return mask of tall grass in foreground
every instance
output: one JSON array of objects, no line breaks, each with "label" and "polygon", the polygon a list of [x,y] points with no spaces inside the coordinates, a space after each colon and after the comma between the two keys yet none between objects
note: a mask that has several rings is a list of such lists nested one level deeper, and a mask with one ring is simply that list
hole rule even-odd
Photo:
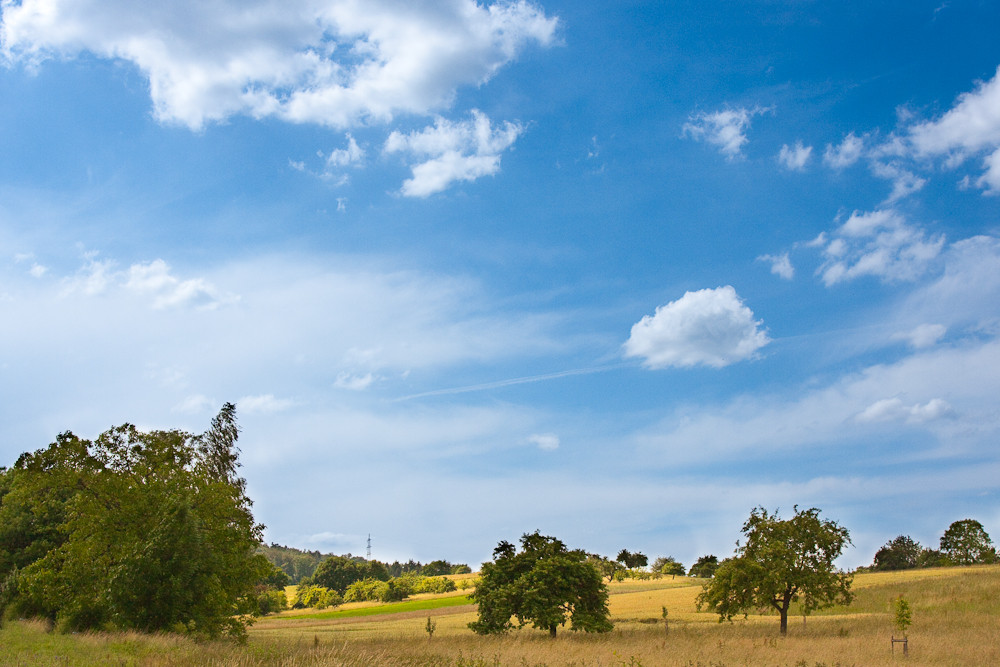
[{"label": "tall grass in foreground", "polygon": [[[645,586],[612,587],[611,607],[616,629],[607,635],[589,636],[562,631],[554,641],[541,631],[525,630],[500,638],[474,636],[464,625],[476,615],[442,609],[363,619],[262,620],[252,630],[246,647],[220,642],[197,643],[186,638],[130,634],[54,635],[39,623],[8,623],[0,632],[0,665],[127,665],[158,666],[215,665],[221,667],[342,665],[346,667],[380,665],[491,667],[502,665],[600,667],[732,667],[754,665],[782,667],[859,667],[1000,664],[1000,566],[858,575],[855,602],[849,609],[831,609],[803,619],[790,616],[788,638],[779,638],[777,616],[752,616],[746,621],[718,624],[714,615],[696,612],[693,601],[699,590],[696,582],[650,582]],[[890,603],[902,593],[913,608],[913,625],[909,628],[910,654],[905,660],[899,648],[892,654],[889,639],[894,631]],[[428,614],[434,614],[436,631],[430,640],[425,629]],[[670,632],[663,631],[661,606],[669,608]]]}]

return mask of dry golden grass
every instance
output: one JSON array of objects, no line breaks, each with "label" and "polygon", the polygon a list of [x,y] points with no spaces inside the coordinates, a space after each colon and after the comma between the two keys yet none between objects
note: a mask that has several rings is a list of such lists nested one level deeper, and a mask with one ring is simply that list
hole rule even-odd
[{"label": "dry golden grass", "polygon": [[[447,608],[424,612],[332,620],[282,616],[263,619],[253,627],[247,647],[217,642],[199,644],[184,638],[114,634],[69,637],[47,634],[37,625],[10,624],[0,632],[0,664],[7,665],[216,665],[221,667],[342,665],[346,667],[378,665],[481,667],[501,666],[698,667],[774,666],[779,667],[843,667],[1000,665],[1000,566],[857,575],[855,586],[857,598],[850,608],[825,610],[802,621],[802,616],[790,618],[788,637],[779,638],[777,616],[765,615],[720,625],[715,615],[697,611],[694,601],[700,589],[699,582],[684,579],[612,584],[610,605],[616,630],[597,637],[561,631],[556,639],[529,628],[499,638],[475,636],[465,625],[476,617],[469,607]],[[908,658],[891,651],[892,619],[888,604],[901,593],[910,601],[913,611]],[[425,630],[428,614],[436,622],[436,631],[430,640]],[[664,630],[661,613],[663,605],[669,610],[669,633]]]}]

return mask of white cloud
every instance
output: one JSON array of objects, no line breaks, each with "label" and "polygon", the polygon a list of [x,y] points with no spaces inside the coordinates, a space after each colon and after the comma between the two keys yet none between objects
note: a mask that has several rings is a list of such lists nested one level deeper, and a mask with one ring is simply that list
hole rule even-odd
[{"label": "white cloud", "polygon": [[546,433],[544,434],[534,434],[528,437],[528,441],[544,451],[552,451],[556,449],[560,446],[560,440],[557,435],[550,433]]},{"label": "white cloud", "polygon": [[32,266],[29,270],[28,274],[35,278],[41,278],[46,273],[48,269],[44,266],[34,262]]},{"label": "white cloud", "polygon": [[201,394],[197,394],[186,397],[171,409],[172,412],[195,415],[204,413],[212,409],[217,407],[217,402]]},{"label": "white cloud", "polygon": [[786,280],[791,280],[794,276],[794,268],[792,264],[788,252],[781,255],[764,255],[757,257],[758,261],[763,261],[771,263],[771,272],[776,275]]},{"label": "white cloud", "polygon": [[922,189],[926,183],[926,179],[917,176],[909,170],[903,167],[897,162],[883,163],[885,162],[872,161],[871,166],[872,172],[878,177],[893,181],[893,188],[885,203],[892,203]]},{"label": "white cloud", "polygon": [[473,110],[471,120],[459,122],[438,118],[434,126],[406,134],[395,131],[390,134],[384,146],[385,153],[405,152],[424,160],[412,168],[412,177],[404,182],[402,192],[405,196],[425,197],[443,190],[456,181],[471,181],[483,176],[498,173],[500,166],[500,154],[509,148],[524,130],[523,126],[517,123],[505,122],[500,127],[492,127],[489,117],[477,110]]},{"label": "white cloud", "polygon": [[976,185],[991,194],[1000,193],[1000,66],[991,81],[978,84],[975,90],[961,94],[953,107],[938,119],[918,124],[910,129],[909,138],[917,157],[946,156],[946,166],[956,166],[969,157],[985,150],[991,153],[983,162],[984,174],[976,181]]},{"label": "white cloud", "polygon": [[272,394],[245,396],[238,399],[236,403],[237,408],[240,413],[252,414],[270,414],[286,410],[293,405],[293,401],[289,399],[278,399]]},{"label": "white cloud", "polygon": [[930,155],[953,154],[961,157],[988,148],[1000,146],[1000,67],[990,81],[979,84],[975,90],[961,94],[954,106],[939,119],[918,124],[911,128],[909,137],[918,155]]},{"label": "white cloud", "polygon": [[210,309],[215,308],[227,301],[231,301],[234,297],[222,297],[212,285],[200,278],[181,280],[171,274],[169,266],[161,258],[145,264],[134,264],[129,268],[125,277],[124,287],[137,293],[154,297],[153,308],[166,308],[188,304]]},{"label": "white cloud", "polygon": [[947,327],[940,324],[922,324],[909,331],[897,333],[893,335],[893,340],[900,340],[908,342],[913,348],[918,349],[929,347],[937,343],[947,333]]},{"label": "white cloud", "polygon": [[718,368],[755,356],[756,352],[770,341],[765,331],[759,329],[761,322],[755,320],[752,311],[741,302],[733,286],[687,292],[679,299],[657,308],[653,316],[645,316],[632,327],[630,336],[624,345],[626,357],[641,357],[648,368],[683,367],[702,365]]},{"label": "white cloud", "polygon": [[976,181],[976,186],[985,190],[986,194],[995,195],[1000,194],[1000,148],[983,159],[984,174]]},{"label": "white cloud", "polygon": [[697,140],[703,140],[719,148],[720,152],[729,160],[734,160],[742,156],[742,148],[747,142],[746,131],[749,127],[753,116],[765,113],[768,109],[756,108],[752,109],[743,108],[727,109],[711,113],[694,113],[683,127],[683,134]]},{"label": "white cloud", "polygon": [[793,148],[786,144],[781,147],[778,157],[779,163],[787,169],[795,171],[800,171],[804,169],[811,156],[813,148],[812,146],[803,146],[802,141],[797,141]]},{"label": "white cloud", "polygon": [[953,411],[948,402],[936,397],[923,404],[905,405],[901,399],[895,397],[877,401],[869,406],[855,418],[861,423],[872,422],[905,421],[912,423],[921,423],[942,418],[952,415]]},{"label": "white cloud", "polygon": [[293,122],[314,123],[341,128],[388,121],[398,113],[426,114],[450,107],[459,86],[480,85],[530,44],[553,44],[557,20],[546,16],[540,8],[523,0],[482,5],[470,0],[441,3],[416,3],[393,0],[327,0],[262,0],[251,5],[233,0],[208,3],[195,0],[183,0],[140,7],[124,0],[25,0],[19,3],[5,3],[0,34],[3,54],[10,60],[36,65],[52,57],[72,57],[84,52],[133,63],[148,78],[155,115],[160,121],[180,123],[196,129],[236,114],[277,117]]},{"label": "white cloud", "polygon": [[364,151],[357,143],[353,136],[348,132],[346,136],[348,143],[347,147],[342,149],[335,149],[327,156],[327,168],[340,168],[356,164],[362,161],[365,155]]},{"label": "white cloud", "polygon": [[833,238],[822,236],[816,241],[818,245],[826,244],[823,250],[825,261],[817,271],[827,286],[865,276],[874,276],[886,281],[908,281],[918,278],[938,256],[944,244],[944,236],[928,238],[924,231],[908,224],[904,217],[894,209],[883,209],[871,212],[854,212],[838,230]]},{"label": "white cloud", "polygon": [[345,372],[340,372],[337,377],[334,384],[338,388],[354,391],[361,391],[366,389],[371,386],[376,377],[370,372],[362,375],[356,375]]},{"label": "white cloud", "polygon": [[852,165],[858,161],[863,156],[864,148],[864,140],[858,137],[852,132],[845,137],[839,146],[827,145],[824,154],[824,163],[830,167],[836,169],[842,169]]}]

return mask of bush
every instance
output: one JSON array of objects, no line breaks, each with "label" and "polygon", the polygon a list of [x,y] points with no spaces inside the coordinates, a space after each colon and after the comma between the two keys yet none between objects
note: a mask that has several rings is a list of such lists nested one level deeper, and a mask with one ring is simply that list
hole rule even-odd
[{"label": "bush", "polygon": [[389,583],[372,578],[367,578],[354,582],[348,586],[343,597],[345,602],[380,601],[389,596]]},{"label": "bush", "polygon": [[312,608],[323,609],[333,606],[339,606],[344,601],[338,591],[319,586],[311,585],[303,585],[301,584],[297,587],[295,600],[292,607],[297,609],[309,607]]},{"label": "bush", "polygon": [[282,611],[288,608],[288,603],[287,598],[283,590],[271,590],[265,590],[259,593],[257,598],[258,606],[258,613],[262,616]]}]

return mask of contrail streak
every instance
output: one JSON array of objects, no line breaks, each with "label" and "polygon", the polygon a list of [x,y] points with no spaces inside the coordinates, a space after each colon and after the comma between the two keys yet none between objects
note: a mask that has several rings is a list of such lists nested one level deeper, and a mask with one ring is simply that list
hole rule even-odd
[{"label": "contrail streak", "polygon": [[501,380],[493,382],[434,390],[414,394],[394,399],[398,402],[427,397],[483,391],[515,385],[538,382],[572,376],[598,373],[616,369],[631,365],[627,362],[609,365],[578,369],[574,369],[552,373]]}]

